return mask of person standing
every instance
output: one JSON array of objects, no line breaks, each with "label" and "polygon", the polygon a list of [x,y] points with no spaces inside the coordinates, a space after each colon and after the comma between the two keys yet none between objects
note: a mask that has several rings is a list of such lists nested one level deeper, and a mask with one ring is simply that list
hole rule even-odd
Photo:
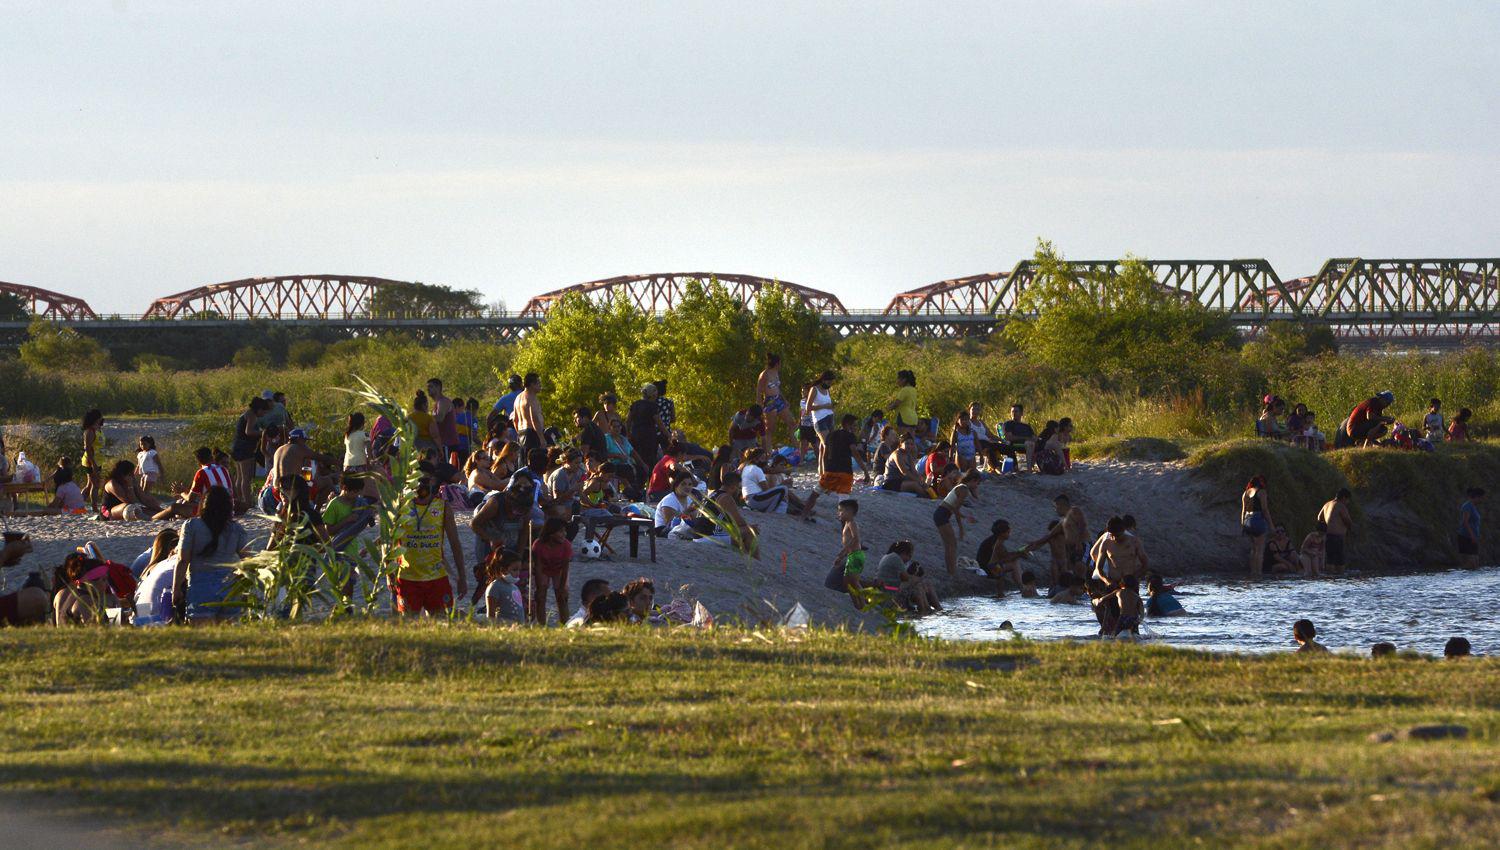
[{"label": "person standing", "polygon": [[498,413],[507,418],[512,417],[516,399],[523,389],[524,383],[521,376],[512,374],[508,380],[508,392],[500,396],[493,406],[492,411]]},{"label": "person standing", "polygon": [[523,457],[529,457],[531,451],[545,449],[544,431],[545,427],[539,396],[541,381],[536,372],[528,372],[524,378],[522,390],[515,400],[514,415],[514,424]]},{"label": "person standing", "polygon": [[781,383],[781,356],[775,353],[767,353],[766,358],[766,365],[758,377],[757,386],[757,402],[764,418],[765,429],[762,438],[764,448],[769,452],[775,441],[776,426],[778,422],[784,422],[789,433],[794,433],[798,426],[790,407],[783,393]]},{"label": "person standing", "polygon": [[1267,536],[1273,525],[1269,508],[1266,479],[1259,474],[1250,479],[1241,495],[1241,511],[1240,522],[1243,534],[1251,539],[1249,570],[1250,576],[1257,577],[1263,573],[1265,547]]},{"label": "person standing", "polygon": [[101,472],[97,456],[97,445],[104,422],[102,412],[97,409],[88,410],[82,420],[83,444],[81,466],[86,476],[85,484],[81,494],[88,500],[93,511],[97,513],[103,494]]},{"label": "person standing", "polygon": [[257,465],[257,453],[263,432],[259,423],[260,417],[266,413],[271,403],[264,398],[255,397],[250,400],[247,410],[237,420],[231,448],[231,458],[235,464],[234,497],[235,513],[242,513],[251,507],[252,487]]},{"label": "person standing", "polygon": [[446,501],[437,497],[436,488],[431,479],[424,477],[418,483],[411,511],[411,522],[402,541],[403,546],[392,588],[396,613],[401,614],[421,614],[443,615],[454,607],[454,590],[447,571],[444,553],[445,541],[458,579],[458,592],[461,597],[468,592],[467,579],[462,562],[463,552],[453,515],[448,509]]},{"label": "person standing", "polygon": [[1344,572],[1346,564],[1345,545],[1345,537],[1352,528],[1352,516],[1348,505],[1352,498],[1351,492],[1346,488],[1341,488],[1333,499],[1324,504],[1320,510],[1317,519],[1325,523],[1327,527],[1325,538],[1325,562],[1329,572],[1337,574]]},{"label": "person standing", "polygon": [[830,392],[834,376],[832,371],[825,370],[818,378],[807,386],[804,401],[804,406],[813,429],[820,466],[824,452],[824,443],[828,435],[833,429],[835,411]]},{"label": "person standing", "polygon": [[1479,565],[1479,560],[1481,533],[1481,516],[1476,504],[1484,497],[1485,492],[1482,488],[1472,487],[1466,491],[1466,499],[1459,508],[1459,525],[1457,533],[1457,546],[1461,559],[1462,566],[1469,569],[1476,569]]},{"label": "person standing", "polygon": [[659,457],[659,449],[668,433],[667,428],[661,417],[658,387],[653,383],[647,383],[641,388],[642,398],[632,403],[627,413],[627,435],[648,472],[654,467]]},{"label": "person standing", "polygon": [[457,413],[452,400],[444,394],[442,381],[434,376],[427,383],[427,392],[432,401],[432,412],[438,434],[441,457],[454,464],[460,449],[457,426]]},{"label": "person standing", "polygon": [[886,409],[895,413],[895,425],[903,433],[917,433],[919,428],[918,415],[918,404],[915,375],[911,370],[899,370],[897,374],[897,388],[894,395],[886,404]]}]

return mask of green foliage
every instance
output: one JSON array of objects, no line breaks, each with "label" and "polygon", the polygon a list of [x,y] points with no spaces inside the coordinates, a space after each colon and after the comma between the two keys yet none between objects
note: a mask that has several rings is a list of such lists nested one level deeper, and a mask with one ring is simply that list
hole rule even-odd
[{"label": "green foliage", "polygon": [[[808,308],[797,294],[785,287],[773,285],[762,289],[757,297],[752,319],[752,334],[755,341],[755,369],[756,377],[767,353],[778,353],[782,359],[781,375],[784,388],[789,392],[804,386],[825,369],[833,366],[834,336],[817,314]],[[750,397],[754,398],[754,387],[752,383]]]},{"label": "green foliage", "polygon": [[157,373],[178,371],[184,368],[185,364],[179,359],[163,354],[148,353],[135,356],[132,360],[133,368],[138,372]]},{"label": "green foliage", "polygon": [[645,368],[635,374],[641,379],[666,378],[677,408],[679,427],[696,438],[721,440],[727,423],[737,409],[753,402],[759,366],[756,356],[755,324],[752,315],[716,281],[688,283],[679,302],[641,337],[640,364]]},{"label": "green foliage", "polygon": [[[510,370],[496,366],[493,381],[499,385],[502,374],[535,372],[543,378],[542,407],[548,423],[568,425],[571,421],[571,411],[579,406],[598,407],[598,395],[628,384],[635,370],[635,360],[642,359],[636,345],[648,326],[648,319],[623,299],[607,304],[598,304],[577,293],[569,293],[553,306],[545,323],[525,337],[519,345]],[[627,393],[622,396],[627,403],[634,395]]]},{"label": "green foliage", "polygon": [[265,348],[251,345],[241,348],[235,352],[231,361],[232,365],[238,368],[267,368],[273,365],[272,357]]},{"label": "green foliage", "polygon": [[1307,359],[1337,352],[1337,340],[1331,329],[1326,326],[1286,321],[1271,323],[1257,339],[1246,344],[1240,353],[1244,361],[1267,380],[1272,387],[1282,385],[1289,379],[1295,365]]},{"label": "green foliage", "polygon": [[1188,456],[1177,443],[1164,439],[1149,437],[1122,438],[1107,437],[1075,443],[1072,447],[1071,454],[1076,459],[1107,459],[1127,461],[1169,462],[1183,459]]},{"label": "green foliage", "polygon": [[300,340],[291,344],[288,348],[286,359],[286,365],[290,367],[303,368],[310,368],[318,365],[325,353],[325,345],[317,340]]},{"label": "green foliage", "polygon": [[88,371],[108,368],[111,362],[108,353],[96,341],[58,323],[38,318],[32,321],[28,329],[28,339],[20,345],[20,360],[30,368],[48,371]]},{"label": "green foliage", "polygon": [[[1278,441],[1251,438],[1211,445],[1194,452],[1187,459],[1188,465],[1195,468],[1196,477],[1212,487],[1209,502],[1237,510],[1241,493],[1249,480],[1256,475],[1265,475],[1272,522],[1285,524],[1294,541],[1300,543],[1303,536],[1311,531],[1320,506],[1350,483],[1341,470],[1330,462],[1331,454],[1319,454]],[[1361,520],[1360,506],[1357,501],[1353,508],[1357,521]]]},{"label": "green foliage", "polygon": [[1227,315],[1207,309],[1195,300],[1163,288],[1145,263],[1131,256],[1123,260],[1116,276],[1081,279],[1049,242],[1040,242],[1033,261],[1037,269],[1034,281],[1019,297],[1021,317],[1008,323],[1003,333],[1032,360],[1049,364],[1069,378],[1088,381],[1100,387],[1147,395],[1182,393],[1205,387],[1211,380],[1218,354],[1236,349],[1239,339]]},{"label": "green foliage", "polygon": [[0,321],[7,322],[22,322],[30,320],[31,316],[26,300],[15,293],[3,292],[0,296]]},{"label": "green foliage", "polygon": [[484,311],[483,294],[476,290],[456,290],[451,287],[413,282],[399,282],[376,287],[371,298],[370,312],[372,316],[384,318],[451,317],[481,315]]}]

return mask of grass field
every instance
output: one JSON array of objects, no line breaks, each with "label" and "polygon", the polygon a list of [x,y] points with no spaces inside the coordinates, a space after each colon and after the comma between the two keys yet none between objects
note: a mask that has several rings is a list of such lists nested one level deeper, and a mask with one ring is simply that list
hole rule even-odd
[{"label": "grass field", "polygon": [[[0,661],[0,797],[141,834],[220,843],[307,843],[348,847],[671,846],[1358,847],[1493,847],[1500,843],[1500,662],[1219,657],[1135,646],[944,643],[825,633],[498,631],[447,625],[352,624],[278,628],[7,631]],[[1374,743],[1369,734],[1437,721],[1468,726],[1468,739]]]}]

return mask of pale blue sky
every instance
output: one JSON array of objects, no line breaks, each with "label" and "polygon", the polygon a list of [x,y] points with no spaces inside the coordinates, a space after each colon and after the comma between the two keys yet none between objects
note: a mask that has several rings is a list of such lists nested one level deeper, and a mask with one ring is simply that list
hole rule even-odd
[{"label": "pale blue sky", "polygon": [[1500,5],[1489,3],[1123,2],[396,3],[0,2],[0,278],[82,295],[102,311],[139,312],[156,295],[241,276],[328,272],[371,274],[475,288],[516,308],[531,294],[584,280],[639,271],[709,270],[769,275],[834,291],[851,306],[882,307],[894,292],[943,278],[1008,268],[1045,235],[1072,257],[1267,257],[1286,278],[1312,272],[1326,256],[1500,255]]}]

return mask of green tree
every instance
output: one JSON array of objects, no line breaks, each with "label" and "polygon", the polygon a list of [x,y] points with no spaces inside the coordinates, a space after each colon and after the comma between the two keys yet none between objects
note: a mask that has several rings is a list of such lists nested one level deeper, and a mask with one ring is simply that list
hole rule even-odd
[{"label": "green tree", "polygon": [[370,314],[381,317],[437,317],[470,316],[481,314],[485,311],[482,293],[476,290],[457,290],[447,286],[427,284],[419,282],[397,282],[376,287],[371,298]]},{"label": "green tree", "polygon": [[1022,316],[1007,323],[1004,333],[1029,358],[1059,370],[1066,377],[1086,381],[1103,389],[1120,390],[1145,396],[1188,392],[1200,388],[1215,377],[1209,373],[1223,362],[1219,355],[1238,346],[1238,336],[1226,313],[1214,312],[1190,297],[1160,285],[1145,262],[1127,256],[1115,274],[1081,277],[1050,244],[1040,241],[1035,257],[1035,281],[1018,298]]},{"label": "green tree", "polygon": [[303,339],[290,344],[287,351],[286,362],[288,366],[303,368],[309,368],[317,366],[324,355],[325,345],[317,340]]},{"label": "green tree", "polygon": [[1280,321],[1269,324],[1257,338],[1243,347],[1242,356],[1245,363],[1261,373],[1271,388],[1284,387],[1292,378],[1294,365],[1301,361],[1337,351],[1337,340],[1332,330],[1326,326],[1289,321]]},{"label": "green tree", "polygon": [[759,367],[753,318],[742,303],[717,280],[688,282],[678,303],[642,335],[637,368],[630,383],[638,385],[647,380],[667,378],[671,395],[677,406],[678,426],[698,442],[721,442],[728,420],[738,408],[752,403]]},{"label": "green tree", "polygon": [[[778,284],[762,289],[758,295],[753,313],[752,328],[755,340],[753,363],[757,374],[766,354],[774,351],[782,357],[781,377],[790,402],[795,403],[792,396],[813,377],[833,365],[835,336],[822,322],[819,315],[808,307],[796,293]],[[746,403],[753,399],[753,383]]]},{"label": "green tree", "polygon": [[26,301],[18,294],[6,292],[0,294],[0,321],[13,322],[19,322],[28,321],[31,317]]},{"label": "green tree", "polygon": [[272,365],[272,358],[269,352],[264,348],[254,345],[242,347],[236,351],[231,361],[233,366],[247,368],[264,368]]},{"label": "green tree", "polygon": [[111,362],[108,352],[96,341],[61,324],[36,317],[28,327],[28,340],[20,345],[20,359],[29,367],[40,370],[94,371],[110,368]]},{"label": "green tree", "polygon": [[536,372],[543,380],[542,405],[547,422],[571,429],[571,411],[579,406],[598,407],[598,395],[629,382],[636,371],[633,361],[638,343],[651,321],[622,298],[608,304],[597,304],[582,295],[569,293],[553,306],[543,324],[531,332],[519,343],[511,371],[521,374]]}]

